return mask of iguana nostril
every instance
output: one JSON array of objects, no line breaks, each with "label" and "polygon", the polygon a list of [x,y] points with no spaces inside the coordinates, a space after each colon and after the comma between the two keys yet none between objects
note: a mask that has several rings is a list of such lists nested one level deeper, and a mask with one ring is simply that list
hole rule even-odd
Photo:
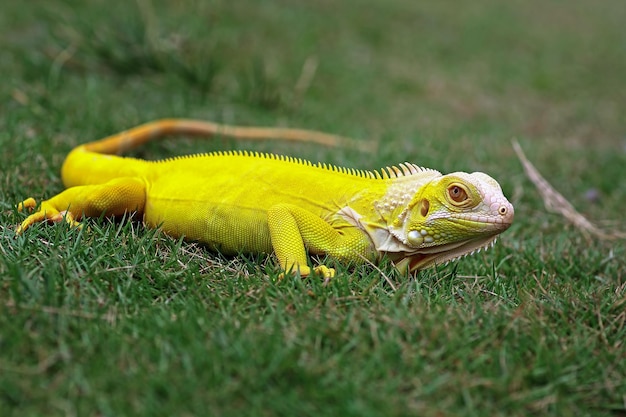
[{"label": "iguana nostril", "polygon": [[508,204],[502,204],[498,209],[498,213],[501,217],[501,221],[504,223],[508,224],[512,223],[512,222],[514,218],[514,209],[512,205]]}]

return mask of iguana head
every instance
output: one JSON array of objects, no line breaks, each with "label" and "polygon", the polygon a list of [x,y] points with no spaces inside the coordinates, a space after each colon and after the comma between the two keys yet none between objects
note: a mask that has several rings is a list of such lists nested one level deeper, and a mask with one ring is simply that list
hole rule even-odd
[{"label": "iguana head", "polygon": [[514,208],[503,194],[500,186],[493,178],[481,172],[471,173],[458,172],[435,178],[421,186],[407,205],[396,210],[387,229],[398,245],[396,253],[389,246],[386,251],[395,263],[398,269],[413,271],[449,261],[488,247],[495,243],[496,237],[511,225],[514,217]]}]

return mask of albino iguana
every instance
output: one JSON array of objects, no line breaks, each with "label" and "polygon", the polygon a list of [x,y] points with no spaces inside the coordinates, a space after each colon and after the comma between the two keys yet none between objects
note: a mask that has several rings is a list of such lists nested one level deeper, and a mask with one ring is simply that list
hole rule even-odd
[{"label": "albino iguana", "polygon": [[[20,234],[36,222],[66,220],[75,226],[82,217],[115,216],[136,211],[148,227],[160,227],[169,235],[201,242],[225,254],[235,254],[241,252],[274,253],[283,271],[297,272],[304,276],[311,274],[307,253],[325,255],[347,263],[377,262],[386,255],[400,271],[414,271],[455,259],[494,244],[497,236],[511,226],[515,212],[496,181],[487,174],[458,172],[446,175],[408,162],[374,171],[350,169],[273,154],[240,151],[218,152],[151,161],[113,155],[167,134],[206,135],[218,134],[244,138],[272,137],[336,144],[339,138],[319,133],[292,129],[250,128],[227,126],[193,120],[165,119],[143,125],[101,140],[78,146],[69,153],[62,168],[62,179],[67,189],[42,203],[17,229]],[[334,276],[334,269],[321,265],[313,270],[326,277]],[[34,209],[38,206],[32,197],[19,204],[18,209]]]}]

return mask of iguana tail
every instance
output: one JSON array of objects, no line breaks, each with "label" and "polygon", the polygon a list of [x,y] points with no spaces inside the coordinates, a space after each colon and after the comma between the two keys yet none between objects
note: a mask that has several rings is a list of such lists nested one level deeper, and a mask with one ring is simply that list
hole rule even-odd
[{"label": "iguana tail", "polygon": [[344,137],[313,131],[289,128],[245,127],[221,124],[205,121],[186,119],[161,119],[156,120],[81,146],[86,151],[105,154],[122,154],[129,150],[156,139],[169,135],[182,135],[207,137],[216,135],[246,140],[265,140],[272,139],[313,143],[331,147],[343,147],[366,151],[374,151],[375,142],[359,141]]}]

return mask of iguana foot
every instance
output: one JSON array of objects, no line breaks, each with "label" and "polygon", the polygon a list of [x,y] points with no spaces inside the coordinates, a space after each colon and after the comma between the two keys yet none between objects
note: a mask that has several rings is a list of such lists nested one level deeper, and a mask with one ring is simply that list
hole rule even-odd
[{"label": "iguana foot", "polygon": [[[301,266],[291,271],[291,275],[299,274],[303,278],[307,278],[312,275],[315,275],[327,280],[335,276],[335,271],[333,268],[329,268],[323,265],[321,265],[312,269],[307,266]],[[284,272],[279,275],[279,280],[282,280],[286,276]]]},{"label": "iguana foot", "polygon": [[314,268],[314,270],[315,274],[320,276],[326,280],[334,277],[335,275],[335,269],[326,267],[327,266],[321,265]]},{"label": "iguana foot", "polygon": [[[57,223],[64,220],[73,227],[83,227],[79,222],[75,220],[75,216],[69,211],[59,211],[44,200],[41,205],[38,211],[28,216],[18,227],[16,233],[21,234],[28,228],[34,224],[45,221],[53,223]],[[28,198],[17,205],[17,210],[21,212],[25,210],[31,211],[37,207],[36,199],[32,198]]]}]

